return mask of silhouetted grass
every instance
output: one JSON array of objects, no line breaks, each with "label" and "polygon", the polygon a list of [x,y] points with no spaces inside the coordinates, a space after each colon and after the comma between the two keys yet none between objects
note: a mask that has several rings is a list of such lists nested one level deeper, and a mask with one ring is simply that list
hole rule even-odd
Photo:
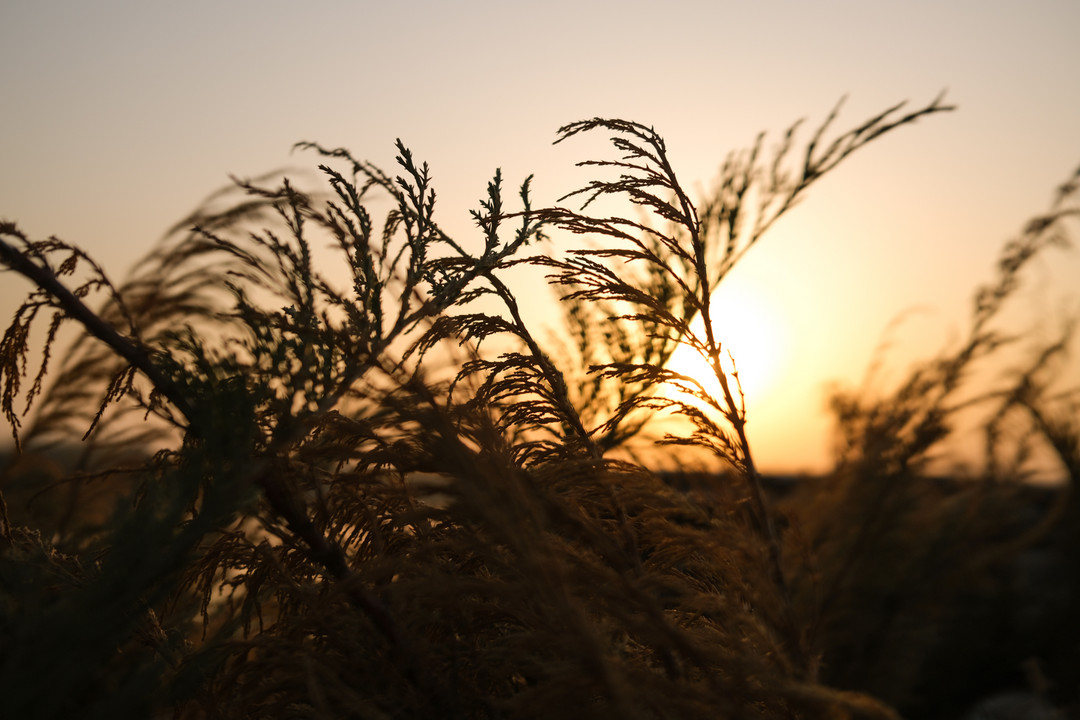
[{"label": "silhouetted grass", "polygon": [[[1075,410],[1053,395],[1047,370],[1068,342],[1048,347],[1015,384],[975,394],[989,406],[987,478],[963,484],[928,480],[924,461],[949,435],[951,418],[973,400],[962,393],[970,367],[1002,347],[994,322],[1027,261],[1052,243],[1075,208],[1075,183],[1003,253],[998,278],[978,292],[967,343],[915,371],[890,395],[837,396],[841,452],[835,472],[775,495],[760,475],[744,429],[748,414],[736,374],[725,371],[711,295],[739,260],[817,179],[871,139],[947,108],[939,100],[906,115],[899,105],[832,139],[835,111],[799,151],[793,126],[770,156],[762,141],[725,161],[717,188],[698,205],[685,193],[654,129],[621,120],[594,119],[561,128],[559,142],[596,129],[610,133],[619,157],[584,162],[602,175],[581,190],[584,208],[533,208],[527,178],[511,203],[497,171],[475,213],[478,238],[458,242],[438,227],[431,171],[398,142],[399,175],[390,175],[342,150],[303,143],[322,157],[327,189],[319,195],[281,184],[243,183],[193,214],[119,287],[80,250],[59,240],[31,241],[12,223],[0,224],[0,260],[36,284],[1,341],[3,407],[19,447],[3,478],[0,524],[0,708],[4,717],[468,717],[740,718],[950,716],[1026,665],[1057,705],[1075,704],[1076,622],[1067,610],[1077,595],[1076,495],[1045,501],[1015,481],[1020,457],[1001,427],[1017,414],[1059,455],[1075,487],[1079,462]],[[615,455],[659,413],[682,414],[693,429],[661,444],[704,448],[728,470],[675,479]],[[555,353],[525,321],[503,271],[519,264],[539,268],[564,295],[567,352]],[[1022,582],[1031,556],[1048,563],[1063,604],[1028,612]],[[722,396],[666,366],[680,343],[708,359]],[[314,264],[311,247],[330,241],[348,270],[349,287],[335,289]],[[590,216],[589,203],[605,195],[629,198],[649,219]],[[70,321],[85,332],[44,384],[59,327]],[[558,230],[603,241],[559,256],[544,244]],[[44,324],[40,372],[26,363],[36,324]],[[367,209],[373,193],[393,200],[381,223]],[[1022,622],[1011,636],[980,631],[986,623]],[[25,428],[19,402],[36,409]]]}]

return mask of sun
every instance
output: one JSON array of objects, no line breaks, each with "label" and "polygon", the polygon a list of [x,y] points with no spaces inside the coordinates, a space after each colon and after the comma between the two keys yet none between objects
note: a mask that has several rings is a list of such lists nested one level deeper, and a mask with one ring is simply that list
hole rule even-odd
[{"label": "sun", "polygon": [[[713,330],[723,350],[723,369],[730,374],[736,369],[748,407],[762,402],[770,395],[784,369],[789,333],[782,314],[766,293],[745,284],[738,286],[733,284],[721,288],[713,298]],[[688,347],[682,346],[674,354],[668,368],[694,378],[716,397],[721,393],[720,386],[706,360]],[[700,317],[695,320],[694,332],[704,333]]]}]

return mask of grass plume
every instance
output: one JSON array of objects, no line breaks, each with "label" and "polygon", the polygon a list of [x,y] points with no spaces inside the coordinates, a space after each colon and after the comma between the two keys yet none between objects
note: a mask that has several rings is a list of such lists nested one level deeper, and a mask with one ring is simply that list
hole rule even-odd
[{"label": "grass plume", "polygon": [[[1020,554],[1047,545],[1068,564],[1076,555],[1061,535],[1076,511],[1071,499],[1033,524],[1017,520],[1009,503],[1024,492],[992,464],[994,478],[960,488],[934,485],[921,474],[927,452],[946,438],[971,366],[1004,346],[993,324],[1029,260],[1056,243],[1075,210],[1075,178],[1052,209],[1004,249],[996,279],[977,291],[967,342],[920,368],[887,397],[837,396],[841,454],[835,472],[778,498],[760,475],[745,428],[748,415],[737,373],[726,370],[712,295],[745,254],[817,181],[869,141],[950,108],[941,97],[911,112],[898,105],[832,137],[839,107],[799,147],[796,123],[769,154],[762,139],[724,161],[717,186],[697,204],[683,188],[655,129],[620,119],[593,119],[561,127],[557,142],[606,131],[618,158],[583,161],[600,176],[561,199],[582,207],[534,207],[528,177],[509,199],[497,170],[473,212],[475,237],[452,239],[437,223],[433,171],[398,140],[396,174],[389,174],[343,149],[300,143],[319,158],[323,190],[309,192],[276,175],[240,182],[183,221],[125,283],[114,285],[81,249],[57,239],[33,242],[12,222],[0,224],[0,261],[35,285],[0,343],[2,406],[17,445],[0,486],[0,715],[108,717],[173,712],[176,717],[730,718],[853,718],[940,717],[972,698],[947,695],[928,672],[961,656],[934,633],[968,631],[956,618],[975,587],[1000,587]],[[1077,481],[1076,413],[1048,382],[1046,368],[1068,348],[1068,337],[1042,351],[1012,386],[979,397],[993,408],[986,432],[995,458],[1004,449],[1003,418],[1021,412]],[[705,447],[727,470],[702,477],[669,477],[616,454],[660,412],[682,415],[693,429],[659,444]],[[533,267],[563,296],[565,353],[526,322],[506,271]],[[718,396],[668,365],[681,344],[705,357],[721,389]],[[1076,666],[1076,658],[1045,645],[1016,643],[1016,654],[1032,648],[1059,684]],[[315,244],[331,244],[347,271],[347,288],[334,287],[313,260]],[[639,217],[589,215],[605,197],[629,199]],[[546,244],[552,233],[587,237],[595,244],[558,255]],[[51,359],[65,322],[83,331],[57,369]],[[34,326],[44,324],[44,361],[28,368]],[[376,219],[371,198],[390,198],[390,210]],[[1058,704],[1078,701],[1061,683]]]}]

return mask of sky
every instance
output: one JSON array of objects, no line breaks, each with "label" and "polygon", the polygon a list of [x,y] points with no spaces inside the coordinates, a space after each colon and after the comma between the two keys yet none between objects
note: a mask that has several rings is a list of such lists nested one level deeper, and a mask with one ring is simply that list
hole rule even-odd
[{"label": "sky", "polygon": [[[316,158],[290,148],[303,139],[348,149],[389,169],[398,137],[433,168],[441,225],[460,239],[474,232],[468,215],[497,167],[511,185],[534,173],[536,204],[549,203],[588,180],[573,164],[602,149],[590,142],[551,144],[560,125],[594,116],[621,117],[654,126],[664,137],[682,184],[704,194],[727,153],[750,145],[760,130],[777,135],[802,117],[812,129],[846,96],[836,129],[847,129],[900,100],[919,108],[944,90],[958,111],[924,119],[872,143],[823,180],[746,258],[719,290],[732,316],[762,318],[746,330],[730,319],[731,347],[747,357],[749,436],[761,467],[772,471],[824,470],[830,459],[829,387],[859,383],[889,322],[908,311],[887,357],[895,372],[961,338],[973,287],[989,279],[998,249],[1029,217],[1047,208],[1054,189],[1080,165],[1079,2],[1059,1],[812,2],[587,2],[365,2],[159,2],[1,0],[0,13],[0,214],[37,239],[55,235],[86,249],[118,280],[176,222],[231,176],[252,177],[276,168],[311,169]],[[1046,332],[1079,302],[1080,259],[1073,249],[1036,262],[1020,307]],[[8,274],[0,275],[0,312],[8,319],[28,286]],[[530,312],[544,323],[551,302],[537,302]],[[752,387],[750,366],[768,370]]]}]

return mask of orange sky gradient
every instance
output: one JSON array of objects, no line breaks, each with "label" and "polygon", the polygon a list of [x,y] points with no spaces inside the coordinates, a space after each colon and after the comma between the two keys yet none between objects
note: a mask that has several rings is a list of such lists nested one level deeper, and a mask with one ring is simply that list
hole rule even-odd
[{"label": "orange sky gradient", "polygon": [[[35,239],[55,235],[86,248],[117,280],[179,219],[232,175],[250,177],[278,167],[314,168],[316,157],[289,149],[303,139],[341,147],[392,170],[395,137],[431,166],[439,199],[436,219],[462,242],[475,235],[469,215],[497,166],[512,187],[534,172],[535,205],[548,204],[587,181],[573,163],[606,150],[597,138],[551,145],[561,124],[594,116],[620,117],[653,125],[666,138],[674,165],[687,188],[706,189],[727,152],[747,147],[763,129],[773,138],[798,118],[807,118],[803,141],[845,94],[848,99],[835,128],[843,131],[902,99],[920,108],[944,89],[958,111],[929,117],[874,142],[821,181],[725,281],[723,301],[733,315],[748,307],[770,318],[768,348],[754,347],[753,331],[731,340],[768,370],[757,387],[748,385],[749,433],[760,466],[767,471],[824,470],[831,459],[826,393],[831,383],[858,384],[890,320],[913,308],[887,357],[894,379],[911,360],[928,357],[963,335],[973,288],[991,277],[996,252],[1031,216],[1047,208],[1054,189],[1080,165],[1080,92],[1078,88],[1080,2],[665,2],[276,2],[62,2],[11,0],[0,6],[0,217],[15,221]],[[1049,337],[1067,313],[1080,311],[1080,252],[1068,249],[1036,261],[1016,311]],[[5,273],[0,276],[0,309],[6,323],[28,286]],[[546,300],[527,309],[539,323],[549,319]]]}]

